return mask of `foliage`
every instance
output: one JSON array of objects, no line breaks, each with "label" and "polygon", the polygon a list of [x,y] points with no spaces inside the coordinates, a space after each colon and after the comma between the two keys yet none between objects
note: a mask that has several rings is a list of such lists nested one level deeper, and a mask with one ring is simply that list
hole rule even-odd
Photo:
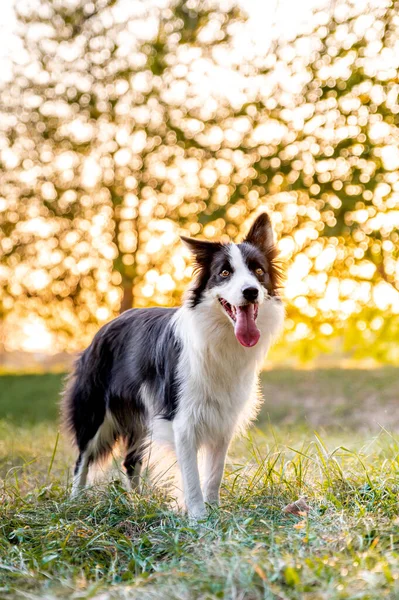
[{"label": "foliage", "polygon": [[71,3],[45,0],[19,14],[27,62],[15,68],[15,78],[3,91],[3,103],[9,114],[5,124],[2,189],[7,202],[2,224],[3,272],[3,306],[16,311],[15,302],[25,313],[38,312],[62,335],[76,337],[76,329],[84,325],[88,340],[98,322],[105,321],[121,306],[122,310],[132,307],[136,283],[141,282],[141,293],[136,294],[136,304],[148,303],[154,291],[153,280],[158,278],[158,296],[151,303],[172,303],[180,291],[172,281],[184,278],[185,261],[179,254],[171,256],[177,237],[173,224],[190,226],[191,233],[199,231],[194,216],[206,207],[204,200],[214,177],[205,177],[210,154],[193,137],[204,119],[213,120],[220,108],[214,99],[198,94],[198,70],[214,62],[212,52],[229,43],[229,29],[240,16],[238,10],[226,2],[224,11],[211,2],[171,1],[165,8],[136,3],[121,17],[116,0]]},{"label": "foliage", "polygon": [[384,7],[371,5],[367,14],[356,12],[356,5],[340,6],[330,19],[321,13],[315,31],[277,49],[274,59],[274,72],[287,71],[299,89],[297,93],[289,93],[283,76],[277,86],[279,92],[246,107],[247,117],[251,122],[244,142],[253,158],[251,182],[242,182],[277,212],[276,219],[281,238],[280,247],[291,264],[288,278],[287,295],[292,304],[290,326],[294,336],[310,340],[319,332],[328,336],[339,333],[349,339],[348,328],[354,331],[353,337],[360,341],[364,332],[366,339],[362,351],[386,360],[398,360],[388,330],[397,330],[398,294],[399,189],[398,166],[399,113],[397,72],[399,61],[396,45],[398,31],[397,2]]},{"label": "foliage", "polygon": [[399,310],[398,226],[398,100],[397,3],[368,3],[366,12],[354,2],[336,4],[330,12],[319,10],[306,31],[293,40],[276,40],[266,57],[257,54],[256,46],[245,52],[236,43],[248,36],[244,17],[234,4],[172,0],[167,5],[132,3],[125,13],[116,0],[100,0],[96,3],[41,1],[29,9],[20,8],[21,35],[26,48],[25,63],[15,66],[15,78],[0,91],[4,108],[1,145],[2,227],[2,305],[11,329],[22,315],[39,314],[56,333],[57,347],[75,349],[89,340],[97,326],[128,306],[175,305],[190,274],[186,256],[177,241],[182,228],[192,235],[239,239],[251,214],[266,207],[272,214],[281,252],[288,265],[286,295],[288,314],[285,342],[304,359],[333,349],[343,341],[346,351],[352,343],[358,356],[371,355],[378,360],[398,362],[395,344]]}]

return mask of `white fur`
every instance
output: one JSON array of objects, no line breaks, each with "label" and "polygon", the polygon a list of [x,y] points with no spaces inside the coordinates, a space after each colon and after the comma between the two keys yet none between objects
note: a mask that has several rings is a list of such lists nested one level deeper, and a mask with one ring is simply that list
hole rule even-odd
[{"label": "white fur", "polygon": [[227,278],[225,283],[210,290],[211,297],[222,297],[230,304],[238,306],[246,302],[241,291],[245,288],[251,287],[257,289],[259,294],[258,300],[260,304],[264,301],[267,292],[259,282],[255,276],[248,268],[238,247],[234,244],[230,244],[228,248],[231,259],[232,266],[234,270],[230,277]]},{"label": "white fur", "polygon": [[[141,386],[140,396],[149,417],[151,440],[170,446],[175,450],[180,467],[186,504],[189,514],[195,518],[205,517],[205,503],[217,503],[227,450],[233,436],[236,432],[244,430],[255,416],[259,405],[258,384],[258,374],[272,340],[281,330],[284,318],[284,309],[280,300],[271,296],[245,264],[239,248],[231,243],[229,250],[233,270],[226,282],[207,290],[199,303],[192,308],[187,300],[173,317],[173,325],[182,347],[177,368],[177,377],[179,386],[178,407],[173,422],[155,416],[156,401],[146,383]],[[235,307],[246,303],[241,291],[248,287],[256,287],[259,291],[257,325],[260,331],[260,339],[254,347],[242,347],[234,333],[234,323],[219,302],[220,297]],[[101,455],[103,448],[114,446],[118,424],[108,412],[103,423],[83,453],[79,467],[73,482],[73,496],[86,483],[90,461]],[[204,495],[201,489],[198,465],[198,452],[202,447],[205,453]],[[135,469],[131,482],[134,487],[139,488],[141,463]]]},{"label": "white fur", "polygon": [[90,463],[93,459],[95,460],[98,455],[101,455],[101,449],[104,447],[114,447],[115,431],[117,431],[117,426],[111,414],[107,412],[103,422],[93,439],[90,441],[82,455],[80,464],[77,472],[73,479],[71,497],[76,497],[81,489],[85,487],[89,471]]},{"label": "white fur", "polygon": [[[182,343],[182,350],[178,367],[178,377],[180,386],[179,407],[173,423],[174,441],[178,460],[182,473],[186,504],[190,515],[198,519],[205,515],[205,506],[199,479],[197,456],[199,448],[204,447],[206,452],[205,497],[206,502],[217,502],[226,454],[231,439],[236,431],[244,429],[256,415],[258,404],[257,383],[259,371],[266,353],[273,339],[281,329],[284,317],[284,310],[281,301],[269,296],[246,266],[237,247],[232,245],[230,249],[235,271],[228,284],[207,291],[202,301],[193,309],[185,305],[177,311],[175,319],[175,330]],[[220,295],[230,303],[238,305],[243,303],[242,289],[250,285],[259,287],[259,309],[257,325],[261,333],[259,342],[253,348],[243,348],[235,337],[233,324],[218,301]]]},{"label": "white fur", "polygon": [[72,484],[71,498],[76,498],[81,490],[85,487],[88,475],[89,469],[89,458],[87,453],[84,453],[81,462],[79,466],[78,471],[74,476]]}]

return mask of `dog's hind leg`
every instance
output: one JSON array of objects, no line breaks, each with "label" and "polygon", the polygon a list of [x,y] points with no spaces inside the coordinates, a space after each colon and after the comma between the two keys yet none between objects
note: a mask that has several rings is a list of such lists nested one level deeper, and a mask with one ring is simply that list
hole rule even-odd
[{"label": "dog's hind leg", "polygon": [[76,497],[80,490],[85,487],[90,465],[93,463],[104,460],[110,455],[115,444],[118,438],[118,429],[112,416],[107,413],[102,423],[98,428],[94,436],[87,442],[83,443],[83,439],[79,445],[80,452],[75,466],[71,497]]},{"label": "dog's hind leg", "polygon": [[75,465],[72,487],[71,497],[74,498],[76,497],[81,489],[85,487],[89,470],[90,462],[90,453],[87,451],[81,451],[79,455]]},{"label": "dog's hind leg", "polygon": [[145,438],[145,428],[137,423],[134,434],[131,434],[126,441],[126,452],[123,464],[126,472],[128,487],[130,490],[134,490],[140,493],[140,480],[142,467],[143,453],[143,442]]},{"label": "dog's hind leg", "polygon": [[138,453],[134,450],[128,451],[124,460],[123,464],[125,468],[128,482],[130,489],[135,491],[140,492],[140,481],[142,466],[142,460],[141,453]]}]

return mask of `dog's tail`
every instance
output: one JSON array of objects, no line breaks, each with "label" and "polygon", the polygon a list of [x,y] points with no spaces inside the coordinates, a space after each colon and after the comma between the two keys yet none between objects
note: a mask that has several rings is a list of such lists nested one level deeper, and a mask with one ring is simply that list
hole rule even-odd
[{"label": "dog's tail", "polygon": [[91,344],[80,356],[77,360],[73,370],[66,380],[61,401],[61,414],[63,426],[75,441],[80,451],[84,450],[90,440],[94,437],[104,420],[106,409],[106,396],[108,392],[108,384],[113,362],[112,352],[102,336],[96,336]]}]

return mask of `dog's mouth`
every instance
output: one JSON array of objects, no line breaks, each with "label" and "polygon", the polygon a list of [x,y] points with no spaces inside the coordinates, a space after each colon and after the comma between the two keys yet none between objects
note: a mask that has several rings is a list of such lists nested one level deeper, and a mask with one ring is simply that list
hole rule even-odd
[{"label": "dog's mouth", "polygon": [[246,347],[252,347],[256,345],[260,337],[260,332],[256,324],[256,320],[258,315],[258,304],[250,303],[240,306],[236,306],[232,305],[222,298],[218,299],[223,308],[234,324],[234,332],[236,337],[240,344]]}]

